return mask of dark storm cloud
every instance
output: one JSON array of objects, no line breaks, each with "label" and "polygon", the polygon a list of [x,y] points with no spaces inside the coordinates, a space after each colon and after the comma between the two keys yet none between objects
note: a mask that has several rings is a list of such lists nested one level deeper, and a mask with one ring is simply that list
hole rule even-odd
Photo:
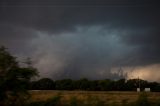
[{"label": "dark storm cloud", "polygon": [[130,55],[134,54],[137,57],[138,61],[136,62],[135,60],[135,65],[142,64],[140,65],[145,64],[143,65],[148,64],[158,63],[160,62],[160,58],[159,57],[160,51],[159,47],[160,43],[159,41],[160,37],[159,34],[160,36],[159,26],[155,27],[155,26],[149,29],[145,29],[147,30],[140,29],[136,31],[130,32],[130,34],[128,33],[124,34],[122,38],[123,38],[123,41],[127,44],[131,46],[137,46],[138,48],[138,52],[133,53]]},{"label": "dark storm cloud", "polygon": [[36,65],[40,70],[43,76],[48,76],[56,78],[61,78],[66,77],[77,78],[84,77],[95,78],[116,77],[110,73],[112,67],[141,66],[160,63],[159,37],[160,33],[159,29],[160,27],[160,15],[159,0],[44,0],[0,0],[0,44],[6,45],[8,47],[16,54],[20,55],[31,56],[34,60]]},{"label": "dark storm cloud", "polygon": [[26,47],[27,48],[28,46],[28,41],[33,38],[37,36],[36,35],[35,32],[31,29],[26,28],[28,29],[24,28],[26,27],[21,27],[9,24],[2,24],[4,23],[0,24],[0,45],[5,45],[7,47],[12,48],[11,51],[12,52],[15,54],[19,53],[22,54],[27,53]]},{"label": "dark storm cloud", "polygon": [[[99,1],[95,0],[91,2],[91,0],[84,1],[79,0],[76,2],[72,0],[67,1],[63,0],[57,1],[52,0],[52,3],[50,0],[43,2],[45,1],[32,1],[16,0],[16,2],[11,1],[9,2],[3,2],[1,8],[1,21],[5,22],[9,22],[15,24],[35,28],[39,30],[47,30],[52,31],[52,32],[65,30],[66,31],[70,30],[74,30],[75,25],[82,25],[103,24],[110,24],[114,25],[115,28],[117,26],[122,27],[126,27],[133,26],[131,27],[149,26],[155,24],[159,24],[154,20],[159,18],[158,6],[157,2],[151,1],[152,0],[140,1],[136,1],[120,0],[122,1],[115,0],[113,1],[109,0],[108,2],[103,0]],[[95,4],[98,3],[97,5]]]},{"label": "dark storm cloud", "polygon": [[57,5],[55,6],[60,5],[64,5],[62,6],[67,5],[71,6],[84,5],[82,6],[87,5],[87,6],[90,5],[110,5],[108,6],[112,5],[110,6],[115,5],[132,5],[130,6],[135,5],[157,5],[157,1],[159,0],[75,0],[77,1],[73,0],[44,0],[46,1],[42,0],[13,0],[15,1],[11,0],[1,0],[2,5],[3,4],[12,5]]}]

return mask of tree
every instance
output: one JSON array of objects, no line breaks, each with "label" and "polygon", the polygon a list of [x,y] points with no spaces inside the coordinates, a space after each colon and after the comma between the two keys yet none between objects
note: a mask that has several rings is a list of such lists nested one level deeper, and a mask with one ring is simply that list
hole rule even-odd
[{"label": "tree", "polygon": [[62,79],[64,80],[59,80],[55,81],[56,86],[54,87],[58,90],[73,90],[73,83],[71,79]]},{"label": "tree", "polygon": [[114,83],[112,83],[114,82],[108,79],[104,80],[99,80],[99,89],[103,91],[113,90]]},{"label": "tree", "polygon": [[22,105],[22,104],[26,98],[27,100],[28,94],[27,90],[28,88],[30,79],[38,74],[36,69],[32,67],[23,67],[19,66],[18,62],[15,57],[10,54],[4,46],[0,47],[0,105],[2,106],[6,105],[10,105],[15,106]]},{"label": "tree", "polygon": [[88,79],[84,78],[83,78],[77,81],[77,89],[84,90],[89,90],[89,85],[90,83]]},{"label": "tree", "polygon": [[95,91],[99,90],[98,85],[98,81],[96,80],[92,80],[94,81],[88,81],[90,82],[89,85],[89,90],[94,91]]},{"label": "tree", "polygon": [[149,85],[146,87],[150,87],[153,92],[160,92],[160,83],[155,82],[151,82],[147,84]]},{"label": "tree", "polygon": [[125,79],[120,79],[115,82],[116,90],[120,91],[124,91],[125,89]]},{"label": "tree", "polygon": [[55,88],[55,84],[54,81],[48,78],[43,78],[37,81],[32,82],[32,89],[39,90],[53,90]]}]

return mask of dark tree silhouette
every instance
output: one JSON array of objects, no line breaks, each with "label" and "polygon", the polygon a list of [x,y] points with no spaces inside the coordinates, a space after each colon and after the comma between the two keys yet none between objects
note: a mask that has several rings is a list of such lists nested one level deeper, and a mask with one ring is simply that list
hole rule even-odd
[{"label": "dark tree silhouette", "polygon": [[55,85],[54,81],[48,78],[43,78],[39,80],[35,82],[35,81],[32,82],[31,89],[37,90],[35,89],[44,90],[51,90],[55,89]]},{"label": "dark tree silhouette", "polygon": [[0,46],[0,104],[1,106],[6,105],[10,105],[15,106],[22,105],[22,104],[28,96],[28,92],[27,91],[29,84],[30,79],[34,76],[37,75],[37,70],[35,68],[31,67],[20,67],[16,58],[9,53],[6,48],[2,46],[1,48]]}]

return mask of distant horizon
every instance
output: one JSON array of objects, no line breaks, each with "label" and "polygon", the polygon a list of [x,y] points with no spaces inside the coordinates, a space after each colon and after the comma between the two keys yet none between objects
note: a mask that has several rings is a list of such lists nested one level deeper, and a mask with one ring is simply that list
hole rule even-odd
[{"label": "distant horizon", "polygon": [[133,78],[129,79],[123,78],[112,79],[108,78],[96,79],[87,78],[83,77],[75,79],[71,78],[67,78],[55,79],[47,77],[36,77],[38,78],[33,78],[32,82],[33,81],[37,81],[41,79],[47,79],[45,78],[50,79],[54,81],[63,80],[69,80],[67,79],[75,81],[80,80],[86,79],[90,81],[96,81],[103,80],[107,80],[116,81],[124,79],[127,81],[128,80],[143,80],[149,82],[155,82],[160,83],[159,81],[152,81],[143,79],[136,77],[138,78]]}]

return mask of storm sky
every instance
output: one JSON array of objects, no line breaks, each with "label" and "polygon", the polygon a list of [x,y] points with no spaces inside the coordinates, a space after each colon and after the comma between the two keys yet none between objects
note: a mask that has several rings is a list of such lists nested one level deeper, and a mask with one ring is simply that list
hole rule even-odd
[{"label": "storm sky", "polygon": [[0,44],[5,46],[16,56],[20,58],[19,60],[22,61],[22,58],[31,57],[33,64],[39,71],[41,77],[48,77],[54,79],[61,79],[68,78],[77,79],[81,78],[96,79],[103,79],[107,78],[118,79],[123,77],[128,79],[141,77],[140,78],[151,81],[160,81],[160,15],[160,4],[158,0],[0,0]]}]

